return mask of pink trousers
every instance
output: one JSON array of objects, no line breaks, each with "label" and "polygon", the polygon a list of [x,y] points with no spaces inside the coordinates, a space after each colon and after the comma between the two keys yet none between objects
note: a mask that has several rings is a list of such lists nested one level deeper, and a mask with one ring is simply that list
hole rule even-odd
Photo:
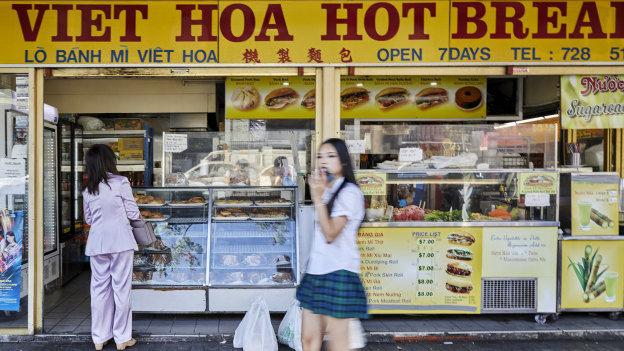
[{"label": "pink trousers", "polygon": [[123,252],[90,256],[90,263],[92,272],[90,289],[91,299],[91,311],[92,325],[91,330],[93,342],[99,344],[109,340],[114,337],[115,342],[119,344],[128,341],[132,338],[131,284],[133,264],[133,250],[123,251]]}]

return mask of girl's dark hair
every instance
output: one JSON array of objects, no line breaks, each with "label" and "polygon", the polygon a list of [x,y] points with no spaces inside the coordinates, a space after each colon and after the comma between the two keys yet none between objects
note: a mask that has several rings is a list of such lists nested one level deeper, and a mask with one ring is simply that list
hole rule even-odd
[{"label": "girl's dark hair", "polygon": [[89,194],[96,195],[99,193],[99,185],[102,181],[109,186],[108,181],[109,177],[106,172],[118,175],[118,172],[116,166],[116,160],[114,152],[109,146],[102,144],[95,144],[86,152],[86,170],[88,178],[86,183],[86,187]]},{"label": "girl's dark hair", "polygon": [[329,144],[333,146],[336,150],[340,160],[342,167],[342,172],[346,182],[352,183],[357,185],[351,161],[346,144],[342,139],[335,138],[331,138],[324,141],[323,144]]},{"label": "girl's dark hair", "polygon": [[6,233],[6,237],[12,236],[15,242],[16,240],[15,235],[13,231],[10,231]]}]

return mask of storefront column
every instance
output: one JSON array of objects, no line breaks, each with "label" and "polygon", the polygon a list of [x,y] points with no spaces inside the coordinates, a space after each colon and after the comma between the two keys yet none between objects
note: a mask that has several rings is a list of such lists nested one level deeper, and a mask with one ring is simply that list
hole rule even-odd
[{"label": "storefront column", "polygon": [[31,96],[35,97],[30,101],[29,106],[34,112],[30,114],[31,122],[30,126],[31,144],[29,159],[33,161],[29,163],[30,184],[34,186],[28,194],[34,197],[34,201],[29,200],[34,211],[34,216],[29,216],[30,225],[34,230],[28,232],[31,237],[29,244],[29,272],[28,276],[29,298],[29,334],[39,333],[43,332],[43,306],[44,286],[43,263],[43,245],[44,241],[43,228],[43,179],[44,175],[43,156],[43,141],[44,107],[43,97],[44,85],[44,69],[38,69],[31,73],[31,82],[35,82],[31,87]]},{"label": "storefront column", "polygon": [[321,108],[321,134],[317,144],[318,146],[324,140],[334,137],[339,137],[340,129],[340,96],[340,80],[341,70],[334,67],[322,67],[322,82],[316,86],[318,92],[318,86],[322,85],[322,91],[320,104]]}]

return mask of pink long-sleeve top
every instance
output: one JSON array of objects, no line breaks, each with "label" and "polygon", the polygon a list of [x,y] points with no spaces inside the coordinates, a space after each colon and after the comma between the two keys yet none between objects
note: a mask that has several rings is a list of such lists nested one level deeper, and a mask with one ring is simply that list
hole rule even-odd
[{"label": "pink long-sleeve top", "polygon": [[90,256],[121,252],[129,250],[139,250],[128,219],[140,219],[140,211],[134,199],[128,178],[109,173],[108,185],[102,181],[99,185],[99,191],[97,195],[89,194],[87,190],[83,190],[83,205],[85,222],[91,226],[88,236],[85,255]]}]

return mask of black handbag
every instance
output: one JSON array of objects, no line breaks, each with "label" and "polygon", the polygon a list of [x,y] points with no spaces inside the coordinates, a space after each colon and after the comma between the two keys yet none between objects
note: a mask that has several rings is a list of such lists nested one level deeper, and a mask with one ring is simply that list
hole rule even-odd
[{"label": "black handbag", "polygon": [[157,240],[151,223],[147,222],[142,218],[135,220],[129,220],[130,224],[132,228],[133,235],[137,244],[142,246],[146,246],[151,244]]}]

